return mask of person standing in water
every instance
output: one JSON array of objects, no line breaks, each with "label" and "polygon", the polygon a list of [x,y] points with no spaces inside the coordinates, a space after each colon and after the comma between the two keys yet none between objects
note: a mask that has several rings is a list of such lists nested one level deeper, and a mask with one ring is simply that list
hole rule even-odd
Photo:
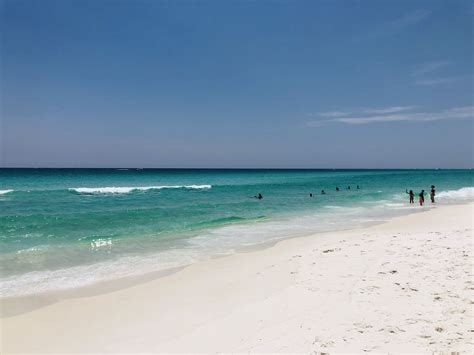
[{"label": "person standing in water", "polygon": [[260,200],[264,198],[263,197],[261,193],[258,193],[258,195],[254,197]]},{"label": "person standing in water", "polygon": [[425,191],[423,190],[422,189],[419,195],[419,202],[420,206],[424,206],[423,205],[425,201],[424,202],[424,197]]},{"label": "person standing in water", "polygon": [[311,193],[310,192],[309,197],[313,197],[313,194]]},{"label": "person standing in water", "polygon": [[431,189],[430,194],[431,203],[435,203],[435,186],[433,185],[431,185]]},{"label": "person standing in water", "polygon": [[414,203],[414,194],[413,190],[410,190],[408,193],[408,190],[406,190],[406,193],[409,194],[409,203],[412,204]]}]

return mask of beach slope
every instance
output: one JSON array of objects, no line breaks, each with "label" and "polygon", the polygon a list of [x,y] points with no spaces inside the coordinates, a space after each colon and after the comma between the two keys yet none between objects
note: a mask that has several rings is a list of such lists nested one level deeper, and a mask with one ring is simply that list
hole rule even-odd
[{"label": "beach slope", "polygon": [[286,240],[266,249],[251,251],[195,264],[173,274],[126,288],[96,295],[67,298],[49,295],[49,305],[1,319],[1,352],[205,352],[216,351],[239,352],[378,351],[473,351],[473,240],[472,235],[473,209],[472,205],[443,206],[395,219],[383,224],[366,228],[327,233]]}]

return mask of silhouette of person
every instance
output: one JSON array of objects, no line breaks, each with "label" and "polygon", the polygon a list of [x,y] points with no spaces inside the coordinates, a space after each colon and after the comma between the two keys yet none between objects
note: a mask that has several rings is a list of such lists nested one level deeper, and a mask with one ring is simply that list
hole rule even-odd
[{"label": "silhouette of person", "polygon": [[435,203],[435,186],[433,185],[431,185],[431,189],[430,194],[431,203]]},{"label": "silhouette of person", "polygon": [[406,190],[406,193],[409,194],[409,203],[412,204],[414,203],[414,194],[412,190],[411,189],[408,193],[408,190]]},{"label": "silhouette of person", "polygon": [[421,191],[419,195],[419,202],[420,206],[424,206],[423,205],[425,201],[424,198],[424,194],[425,194],[424,190],[421,190]]},{"label": "silhouette of person", "polygon": [[321,190],[321,194],[323,195],[327,193],[323,190]]}]

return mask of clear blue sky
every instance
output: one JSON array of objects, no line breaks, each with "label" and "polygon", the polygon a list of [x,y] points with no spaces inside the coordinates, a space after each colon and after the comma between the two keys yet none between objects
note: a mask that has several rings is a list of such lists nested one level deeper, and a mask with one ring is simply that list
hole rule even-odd
[{"label": "clear blue sky", "polygon": [[227,167],[376,168],[473,167],[473,6],[471,1],[297,1],[260,1],[58,0],[1,0],[1,166],[50,167]]}]

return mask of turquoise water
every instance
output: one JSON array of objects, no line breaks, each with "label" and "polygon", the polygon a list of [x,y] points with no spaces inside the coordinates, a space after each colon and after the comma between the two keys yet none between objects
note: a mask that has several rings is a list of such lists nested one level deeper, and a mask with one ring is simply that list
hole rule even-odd
[{"label": "turquoise water", "polygon": [[[99,281],[184,265],[216,255],[232,253],[242,247],[320,231],[330,230],[380,221],[390,217],[420,210],[420,206],[409,206],[405,188],[412,189],[417,193],[423,188],[428,191],[431,184],[436,185],[438,204],[455,203],[473,199],[473,170],[197,170],[77,169],[0,169],[0,258],[2,295],[11,295],[37,292],[54,288],[76,287]],[[261,192],[264,197],[261,201],[252,197]],[[336,186],[342,189],[338,192],[334,191]],[[324,188],[326,195],[319,194]]]}]

